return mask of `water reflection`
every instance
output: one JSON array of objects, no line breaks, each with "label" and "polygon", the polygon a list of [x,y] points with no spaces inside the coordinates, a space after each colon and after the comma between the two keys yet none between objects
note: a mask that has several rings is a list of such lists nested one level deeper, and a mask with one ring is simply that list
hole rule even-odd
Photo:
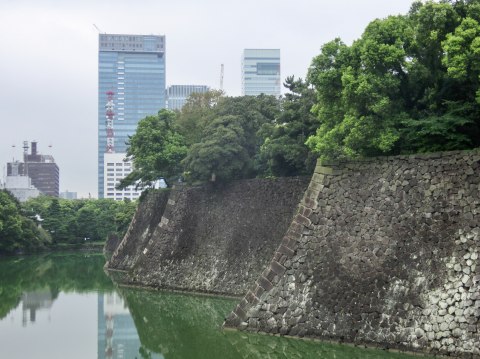
[{"label": "water reflection", "polygon": [[112,359],[135,358],[139,357],[153,359],[160,359],[164,358],[163,356],[149,351],[142,346],[137,331],[135,324],[129,311],[126,307],[123,298],[115,291],[110,293],[98,293],[98,359]]},{"label": "water reflection", "polygon": [[224,317],[236,305],[236,300],[194,296],[181,294],[120,289],[120,292],[125,299],[136,326],[141,341],[145,348],[151,352],[160,353],[167,359],[182,358],[241,358],[236,354],[232,352],[232,347],[229,342],[225,340],[221,327]]},{"label": "water reflection", "polygon": [[340,359],[365,358],[369,359],[392,358],[405,359],[411,356],[374,350],[363,350],[351,347],[317,343],[317,342],[222,330],[221,325],[224,318],[236,304],[238,300],[161,292],[155,292],[115,287],[103,271],[104,258],[100,255],[84,254],[52,254],[18,258],[0,259],[0,358],[18,359],[22,358],[117,359],[218,359],[308,358]]},{"label": "water reflection", "polygon": [[297,359],[351,359],[355,358],[370,359],[405,359],[414,357],[405,354],[385,352],[381,350],[356,348],[351,346],[322,343],[315,341],[232,331],[223,331],[220,326],[226,313],[230,311],[237,301],[222,298],[202,297],[180,294],[150,292],[131,290],[121,290],[135,323],[142,344],[152,352],[162,353],[166,359],[188,359],[192,358],[227,359]]},{"label": "water reflection", "polygon": [[34,296],[46,296],[50,293],[52,301],[56,299],[60,292],[69,293],[85,293],[101,291],[114,291],[114,283],[103,273],[104,257],[100,254],[56,253],[31,256],[0,258],[0,320],[5,317],[8,313],[23,301],[28,308],[29,294],[33,295],[31,301],[42,300]]},{"label": "water reflection", "polygon": [[[38,310],[49,310],[53,303],[54,298],[50,290],[40,290],[38,291],[26,292],[22,294],[22,323],[24,327],[29,323],[27,322],[34,323],[36,319],[36,314]],[[28,315],[29,321],[27,318]]]}]

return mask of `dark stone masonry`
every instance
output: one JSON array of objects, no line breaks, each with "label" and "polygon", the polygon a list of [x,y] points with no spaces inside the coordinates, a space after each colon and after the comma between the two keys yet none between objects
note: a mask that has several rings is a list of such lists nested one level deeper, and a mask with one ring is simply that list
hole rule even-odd
[{"label": "dark stone masonry", "polygon": [[242,296],[258,277],[269,262],[288,227],[309,182],[309,178],[258,179],[238,181],[222,186],[183,187],[179,186],[170,192],[168,196],[152,193],[141,203],[125,237],[106,266],[110,270],[121,270],[125,272],[114,277],[123,284],[179,290]]},{"label": "dark stone masonry", "polygon": [[[129,270],[138,259],[143,249],[155,230],[163,215],[170,193],[169,189],[150,193],[140,202],[127,231],[123,239],[113,252],[112,256],[105,266],[108,269],[122,270],[123,271]],[[112,244],[108,243],[114,239],[108,240],[105,246],[105,250],[109,255],[112,251]]]},{"label": "dark stone masonry", "polygon": [[480,239],[480,151],[377,158],[334,165],[318,164],[296,215],[278,246],[272,259],[225,322],[225,326],[245,330],[324,339],[472,358],[480,358],[480,269],[479,265]]}]

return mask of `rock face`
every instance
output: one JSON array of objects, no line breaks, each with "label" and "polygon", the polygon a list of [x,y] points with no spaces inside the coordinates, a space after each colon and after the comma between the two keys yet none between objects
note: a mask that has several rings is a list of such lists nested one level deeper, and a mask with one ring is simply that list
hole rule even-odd
[{"label": "rock face", "polygon": [[159,202],[163,203],[164,198],[148,198],[150,204],[145,204],[137,213],[127,234],[110,261],[106,265],[107,269],[120,269],[128,272],[119,279],[125,284],[181,290],[233,295],[243,295],[268,263],[292,220],[293,216],[309,182],[309,178],[283,178],[279,179],[257,179],[235,182],[222,187],[205,186],[201,187],[178,187],[171,191],[163,211]]},{"label": "rock face", "polygon": [[[137,260],[146,244],[151,237],[163,214],[170,194],[170,190],[164,190],[151,193],[139,203],[135,214],[123,239],[114,250],[112,256],[106,265],[106,268],[121,270],[129,270]],[[113,244],[108,240],[104,249],[112,251]]]},{"label": "rock face", "polygon": [[320,338],[467,357],[480,357],[480,215],[480,151],[472,151],[370,159],[366,161],[325,166],[318,165],[297,213],[270,263],[226,321],[225,326],[254,331]]}]

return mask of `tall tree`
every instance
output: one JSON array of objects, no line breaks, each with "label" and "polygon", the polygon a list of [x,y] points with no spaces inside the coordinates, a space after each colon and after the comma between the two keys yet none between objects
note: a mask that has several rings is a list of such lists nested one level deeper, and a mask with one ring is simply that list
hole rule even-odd
[{"label": "tall tree", "polygon": [[318,126],[318,119],[311,111],[316,99],[314,89],[301,79],[296,79],[292,75],[285,80],[284,85],[289,91],[281,101],[281,110],[278,116],[274,121],[265,123],[259,132],[263,142],[256,156],[256,166],[261,175],[288,176],[308,174],[312,172],[315,165],[316,157],[305,144],[306,139],[315,133]]},{"label": "tall tree", "polygon": [[311,149],[324,158],[355,157],[453,149],[464,149],[480,145],[479,103],[475,99],[478,88],[477,52],[478,32],[478,22],[474,17],[478,12],[478,0],[466,1],[416,2],[406,16],[391,16],[385,19],[371,21],[361,37],[350,46],[346,46],[338,39],[325,45],[320,55],[315,58],[309,71],[309,80],[317,90],[317,103],[314,109],[320,122],[319,130],[307,142]]},{"label": "tall tree", "polygon": [[211,90],[205,93],[194,93],[187,99],[186,103],[178,114],[175,120],[175,125],[176,129],[184,138],[187,146],[200,142],[203,130],[208,123],[214,118],[213,110],[224,95],[222,91],[215,90]]},{"label": "tall tree", "polygon": [[185,156],[187,152],[187,148],[183,136],[174,129],[175,112],[169,111],[164,109],[159,111],[157,116],[148,116],[139,122],[136,133],[129,138],[127,154],[128,158],[132,160],[134,165],[133,171],[121,181],[118,187],[123,189],[130,185],[135,185],[138,187],[148,187],[152,185],[157,181],[163,178],[167,184],[179,177],[183,171],[179,163]]},{"label": "tall tree", "polygon": [[202,141],[193,145],[190,149],[188,154],[183,161],[185,168],[185,173],[188,180],[205,182],[209,180],[222,182],[237,178],[242,178],[248,170],[250,165],[248,153],[245,145],[246,143],[245,130],[241,127],[239,118],[232,115],[217,118],[207,125],[203,133]]}]

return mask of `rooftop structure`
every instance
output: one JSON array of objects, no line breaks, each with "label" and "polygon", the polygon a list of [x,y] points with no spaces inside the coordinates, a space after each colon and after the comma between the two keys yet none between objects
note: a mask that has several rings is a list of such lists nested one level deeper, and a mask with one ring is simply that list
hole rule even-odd
[{"label": "rooftop structure", "polygon": [[20,163],[19,161],[15,161],[11,163],[10,162],[11,174],[6,176],[4,187],[6,189],[15,197],[21,202],[24,202],[31,198],[37,197],[40,193],[40,191],[32,185],[30,177],[23,175],[19,174]]},{"label": "rooftop structure", "polygon": [[242,95],[256,96],[261,94],[277,96],[278,98],[281,94],[280,54],[280,49],[244,49],[242,57]]},{"label": "rooftop structure", "polygon": [[181,110],[192,93],[204,93],[208,92],[210,88],[205,85],[172,85],[167,88],[167,108],[171,110]]},{"label": "rooftop structure", "polygon": [[42,155],[37,150],[37,142],[35,141],[31,142],[31,151],[29,155],[28,150],[28,142],[24,140],[24,147],[23,162],[11,162],[7,163],[7,178],[13,176],[28,176],[31,180],[31,184],[42,193],[46,195],[57,197],[59,196],[59,168],[52,155]]}]

